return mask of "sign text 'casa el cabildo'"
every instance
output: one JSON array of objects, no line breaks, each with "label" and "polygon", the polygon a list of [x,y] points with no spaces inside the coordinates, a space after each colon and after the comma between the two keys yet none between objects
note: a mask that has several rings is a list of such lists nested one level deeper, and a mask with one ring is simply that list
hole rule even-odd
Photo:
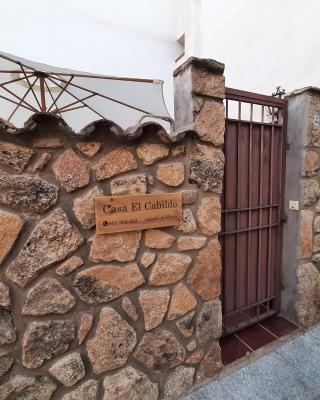
[{"label": "sign text 'casa el cabildo'", "polygon": [[108,233],[130,231],[167,226],[175,226],[180,224],[182,220],[182,197],[181,193],[163,193],[159,194],[132,195],[97,197],[95,200],[96,226],[96,230],[97,234],[104,234]]}]

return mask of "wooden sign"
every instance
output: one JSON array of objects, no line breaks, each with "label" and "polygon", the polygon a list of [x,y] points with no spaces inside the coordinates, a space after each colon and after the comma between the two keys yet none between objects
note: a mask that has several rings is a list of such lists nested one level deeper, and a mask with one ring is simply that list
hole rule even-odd
[{"label": "wooden sign", "polygon": [[97,234],[104,234],[108,233],[130,231],[167,226],[175,226],[180,224],[182,220],[182,197],[181,193],[160,193],[158,194],[136,195],[108,196],[106,197],[99,197],[95,198],[96,229]]}]

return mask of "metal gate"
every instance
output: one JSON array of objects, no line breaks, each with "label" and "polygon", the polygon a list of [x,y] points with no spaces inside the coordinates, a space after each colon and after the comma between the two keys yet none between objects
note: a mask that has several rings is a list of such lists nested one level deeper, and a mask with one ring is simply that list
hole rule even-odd
[{"label": "metal gate", "polygon": [[266,318],[279,311],[280,301],[280,294],[282,238],[284,179],[286,140],[286,101],[278,98],[226,88],[226,129],[224,149],[225,155],[225,171],[223,195],[222,230],[220,237],[222,248],[222,290],[224,335],[228,334]]}]

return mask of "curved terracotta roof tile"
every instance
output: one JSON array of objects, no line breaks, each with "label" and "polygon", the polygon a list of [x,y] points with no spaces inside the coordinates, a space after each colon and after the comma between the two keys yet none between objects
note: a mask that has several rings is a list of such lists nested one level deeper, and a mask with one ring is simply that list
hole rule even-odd
[{"label": "curved terracotta roof tile", "polygon": [[13,125],[2,118],[0,118],[0,133],[4,132],[16,135],[32,131],[41,123],[53,121],[57,122],[60,127],[65,130],[68,134],[77,136],[78,137],[89,137],[99,128],[107,128],[115,136],[121,138],[125,138],[130,141],[135,140],[142,136],[146,132],[151,130],[156,132],[156,134],[160,140],[166,143],[173,143],[181,140],[189,133],[195,133],[193,127],[183,132],[173,132],[169,133],[161,124],[151,121],[131,126],[124,130],[117,124],[110,120],[104,119],[100,119],[92,122],[81,129],[80,132],[74,132],[70,126],[60,117],[54,114],[43,112],[37,112],[30,116],[25,122],[23,128],[18,128]]}]

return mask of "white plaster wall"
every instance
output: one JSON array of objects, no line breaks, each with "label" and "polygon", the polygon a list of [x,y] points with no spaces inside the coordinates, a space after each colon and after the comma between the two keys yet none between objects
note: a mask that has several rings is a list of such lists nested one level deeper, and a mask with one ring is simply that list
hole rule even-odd
[{"label": "white plaster wall", "polygon": [[169,110],[173,110],[173,100],[172,73],[175,64],[175,60],[179,53],[179,47],[176,41],[177,35],[177,8],[180,0],[54,0],[1,0],[0,50],[33,60],[57,66],[79,70],[110,75],[150,78],[161,79],[165,81],[165,95]]},{"label": "white plaster wall", "polygon": [[[195,14],[196,21],[187,29],[186,40],[186,57],[191,55],[187,48],[191,47],[192,54],[201,57],[213,58],[226,63],[226,85],[235,88],[269,94],[275,91],[275,86],[280,85],[289,91],[296,88],[311,85],[320,86],[320,26],[319,22],[320,8],[320,0],[240,0],[192,0],[199,10]],[[192,26],[200,27],[200,29],[193,30]]]},{"label": "white plaster wall", "polygon": [[289,91],[298,87],[310,85],[320,86],[320,21],[320,0],[110,0],[3,0],[1,4],[0,49],[17,55],[58,66],[104,74],[162,79],[165,83],[165,97],[169,111],[173,114],[173,96],[172,73],[175,66],[175,60],[181,50],[176,40],[184,32],[186,37],[185,56],[179,63],[191,56],[214,58],[226,64],[226,85],[236,88],[270,94],[280,85]]}]

